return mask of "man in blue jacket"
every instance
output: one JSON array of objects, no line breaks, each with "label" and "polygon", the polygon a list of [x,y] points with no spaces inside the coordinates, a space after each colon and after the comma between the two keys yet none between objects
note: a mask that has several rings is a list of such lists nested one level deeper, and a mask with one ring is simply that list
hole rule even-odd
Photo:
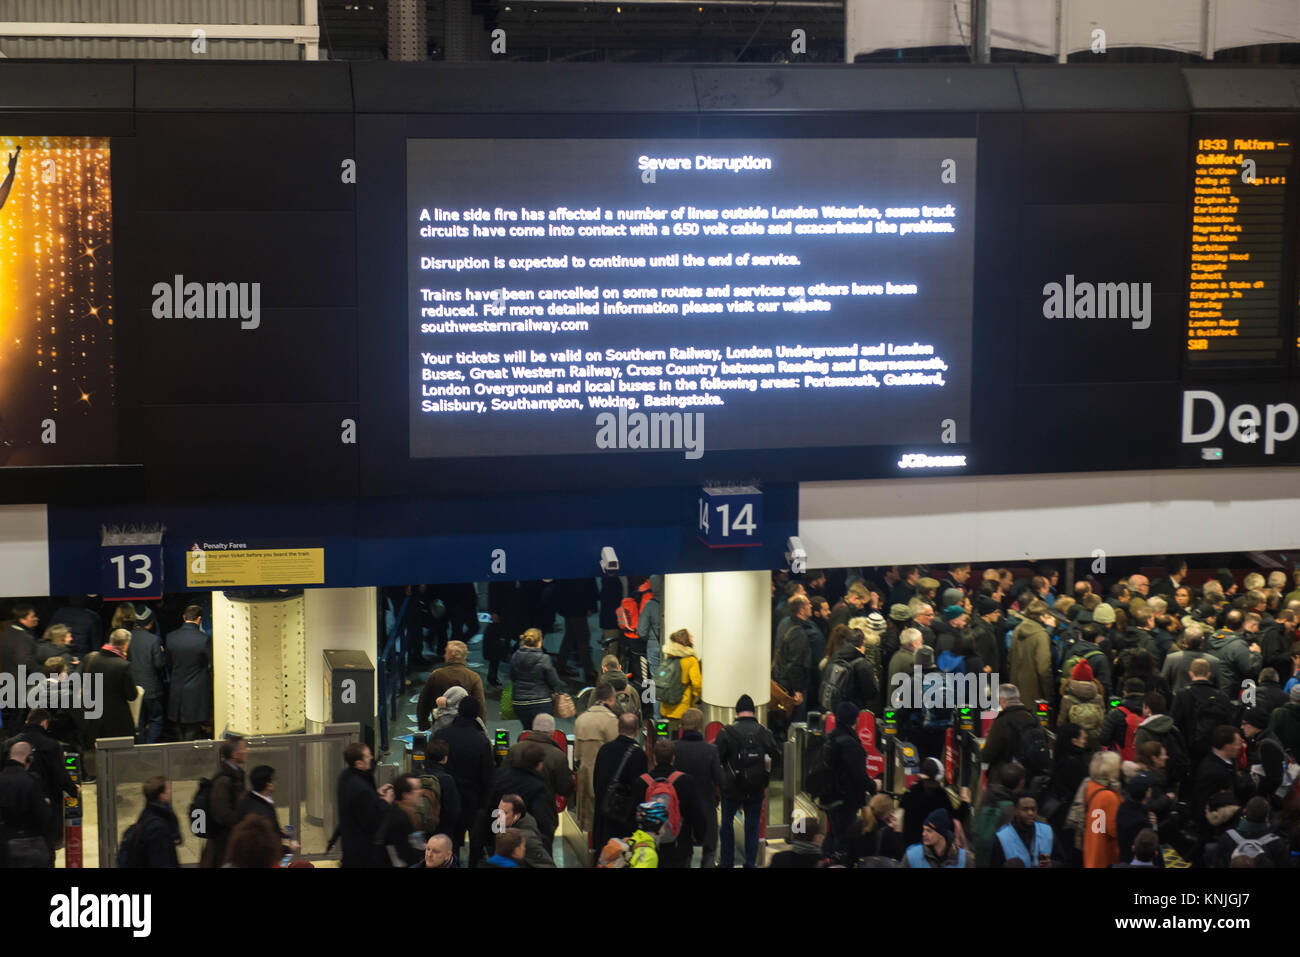
[{"label": "man in blue jacket", "polygon": [[1019,858],[1027,868],[1049,868],[1053,866],[1054,847],[1053,834],[1049,825],[1037,821],[1037,799],[1030,791],[1020,790],[1014,796],[1012,821],[996,831],[996,839],[993,843],[990,856],[990,868],[1002,868],[1011,858]]},{"label": "man in blue jacket", "polygon": [[950,815],[945,810],[937,809],[928,815],[923,825],[921,842],[908,847],[903,860],[904,868],[969,868],[974,866],[974,855],[955,845],[955,834]]}]

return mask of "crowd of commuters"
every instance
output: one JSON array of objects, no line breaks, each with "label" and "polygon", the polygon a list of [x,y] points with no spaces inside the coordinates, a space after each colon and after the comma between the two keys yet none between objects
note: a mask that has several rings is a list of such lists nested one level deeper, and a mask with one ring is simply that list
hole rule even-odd
[{"label": "crowd of commuters", "polygon": [[[19,600],[9,607],[7,620],[0,622],[0,678],[6,685],[0,717],[0,734],[4,742],[4,768],[0,775],[0,860],[8,866],[52,866],[64,840],[64,797],[76,797],[81,789],[70,777],[64,755],[68,750],[82,754],[82,779],[94,781],[94,767],[88,760],[100,738],[127,737],[142,743],[211,736],[212,723],[212,638],[202,630],[202,609],[197,605],[153,608],[143,603],[95,601],[82,595],[53,602],[49,622],[43,622],[34,603]],[[177,626],[164,634],[158,618],[164,614]],[[160,803],[146,795],[148,805]]]},{"label": "crowd of commuters", "polygon": [[[90,598],[75,597],[57,605],[44,629],[34,604],[21,601],[10,606],[8,620],[0,623],[0,673],[15,683],[40,675],[49,685],[50,734],[65,744],[92,753],[97,738],[132,737],[142,744],[168,740],[190,740],[211,736],[213,717],[212,637],[203,628],[203,609],[196,604],[158,611],[144,603],[106,602],[96,611]],[[27,722],[27,710],[19,699],[0,711],[0,727],[7,738],[19,733]],[[84,700],[68,704],[73,695],[58,689],[94,681],[98,706],[90,709]],[[176,626],[166,631],[158,621],[165,612]]]},{"label": "crowd of commuters", "polygon": [[[1018,579],[1009,569],[987,568],[977,577],[966,564],[932,572],[916,567],[839,571],[837,584],[818,573],[778,585],[773,652],[773,700],[787,696],[788,708],[775,713],[775,729],[813,709],[836,714],[837,724],[808,775],[828,827],[810,818],[797,860],[803,867],[821,864],[922,867],[1227,867],[1290,866],[1300,855],[1300,681],[1300,649],[1295,630],[1300,611],[1300,575],[1218,572],[1190,579],[1186,562],[1175,559],[1154,583],[1141,573],[1107,586],[1081,579],[1065,594],[1058,570],[1044,566]],[[979,755],[988,772],[979,799],[943,780],[942,750],[959,702],[949,693],[899,703],[891,693],[915,676],[938,691],[983,680],[997,689],[997,713]],[[901,796],[901,838],[877,836],[894,811],[861,772],[863,751],[854,730],[860,708],[896,719],[899,737],[914,743],[922,759],[916,783]]]},{"label": "crowd of commuters", "polygon": [[[834,714],[835,727],[805,759],[806,787],[819,813],[797,811],[788,847],[770,858],[770,866],[1036,867],[1289,866],[1300,853],[1300,641],[1300,573],[1188,575],[1187,563],[1174,561],[1154,583],[1141,574],[1106,585],[1089,578],[1062,589],[1059,571],[1045,566],[1019,577],[1006,569],[891,567],[773,575],[770,690],[765,724],[750,694],[736,701],[734,721],[705,741],[702,665],[688,629],[665,634],[659,577],[491,584],[482,642],[488,680],[468,665],[469,645],[482,627],[472,586],[406,589],[428,652],[439,658],[418,700],[417,726],[430,735],[423,768],[377,788],[370,748],[350,745],[337,786],[338,842],[345,867],[551,867],[562,808],[570,808],[598,867],[736,866],[735,818],[742,818],[743,866],[758,866],[765,801],[791,722]],[[101,678],[112,699],[95,720],[66,720],[50,709],[4,710],[7,760],[0,774],[0,844],[9,866],[50,866],[61,829],[62,798],[77,793],[61,762],[62,742],[125,734],[143,742],[211,733],[211,646],[198,605],[183,608],[180,625],[162,637],[151,608],[121,602],[106,621],[78,601],[62,608],[37,642],[35,608],[19,603],[0,636],[0,672],[28,665],[58,682],[70,667]],[[273,768],[262,766],[245,775],[247,742],[231,737],[186,817],[170,809],[171,783],[157,777],[144,784],[145,810],[120,842],[125,866],[173,866],[185,833],[202,839],[202,866],[271,866],[292,861],[298,845],[275,817]],[[925,687],[949,675],[996,688],[997,710],[979,756],[987,770],[976,798],[945,780],[941,760],[957,702],[921,694],[901,701],[893,691],[916,678]],[[859,725],[863,711],[891,721],[921,756],[915,782],[896,798],[869,775]],[[485,720],[489,689],[502,686],[502,664],[515,713],[527,730],[505,755],[495,754]],[[579,678],[592,689],[574,727],[572,763],[556,737],[555,715]],[[542,647],[557,618],[564,620],[558,653]],[[657,718],[669,737],[648,733]],[[139,719],[129,716],[139,687]]]}]

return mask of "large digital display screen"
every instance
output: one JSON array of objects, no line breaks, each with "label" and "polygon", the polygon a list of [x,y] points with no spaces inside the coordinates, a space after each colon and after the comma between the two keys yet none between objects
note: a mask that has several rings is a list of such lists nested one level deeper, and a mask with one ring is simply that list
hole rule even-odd
[{"label": "large digital display screen", "polygon": [[711,450],[962,443],[969,440],[969,425],[976,145],[970,138],[838,139],[412,139],[407,141],[409,448],[411,458],[582,454],[608,450],[671,449],[694,459]]},{"label": "large digital display screen", "polygon": [[1191,215],[1191,255],[1188,289],[1187,349],[1190,370],[1286,365],[1292,318],[1283,301],[1286,197],[1294,150],[1292,142],[1271,137],[1198,137],[1193,150],[1193,195]]},{"label": "large digital display screen", "polygon": [[23,466],[116,462],[116,429],[111,228],[110,153],[108,139],[80,137],[0,137],[0,466]]}]

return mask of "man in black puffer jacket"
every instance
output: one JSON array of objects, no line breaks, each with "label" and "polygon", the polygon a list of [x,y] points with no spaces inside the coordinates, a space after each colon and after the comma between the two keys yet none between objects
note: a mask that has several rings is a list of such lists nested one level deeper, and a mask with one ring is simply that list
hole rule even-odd
[{"label": "man in black puffer jacket", "polygon": [[850,701],[842,701],[835,710],[836,727],[822,747],[828,748],[827,763],[834,773],[836,784],[834,792],[828,796],[827,811],[830,832],[823,841],[823,854],[834,859],[840,851],[847,853],[852,844],[859,812],[876,789],[875,783],[868,777],[866,769],[866,753],[858,737],[856,727],[860,709]]}]

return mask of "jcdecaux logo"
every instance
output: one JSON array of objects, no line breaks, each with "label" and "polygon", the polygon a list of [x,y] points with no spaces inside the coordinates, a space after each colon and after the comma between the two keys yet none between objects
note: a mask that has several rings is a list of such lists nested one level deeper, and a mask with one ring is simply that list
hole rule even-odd
[{"label": "jcdecaux logo", "polygon": [[896,465],[901,469],[926,469],[943,468],[966,467],[967,463],[965,454],[934,456],[922,453],[904,453]]}]

